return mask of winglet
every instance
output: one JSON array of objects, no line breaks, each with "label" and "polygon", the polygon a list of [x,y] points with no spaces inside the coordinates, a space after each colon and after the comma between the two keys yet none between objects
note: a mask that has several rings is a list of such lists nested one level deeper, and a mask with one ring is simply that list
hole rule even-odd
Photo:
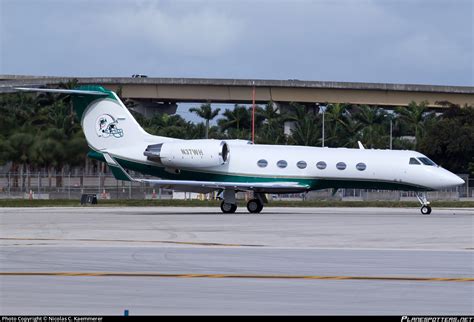
[{"label": "winglet", "polygon": [[103,153],[103,155],[105,159],[115,178],[115,179],[119,180],[128,181],[135,181],[122,167],[119,163],[112,158],[108,153]]},{"label": "winglet", "polygon": [[360,149],[365,149],[365,148],[361,142],[359,141],[357,141],[359,148]]}]

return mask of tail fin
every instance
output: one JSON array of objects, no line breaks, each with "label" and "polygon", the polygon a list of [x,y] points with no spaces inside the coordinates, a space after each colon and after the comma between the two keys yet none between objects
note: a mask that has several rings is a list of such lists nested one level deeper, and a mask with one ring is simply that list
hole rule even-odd
[{"label": "tail fin", "polygon": [[81,121],[82,128],[89,146],[96,151],[102,151],[112,149],[125,148],[150,135],[145,132],[125,106],[115,92],[106,89],[100,86],[92,85],[86,85],[73,90],[55,89],[17,88],[18,90],[28,91],[60,93],[71,95],[74,109]]},{"label": "tail fin", "polygon": [[130,147],[150,135],[145,132],[125,106],[116,93],[105,89],[100,86],[86,86],[79,89],[97,91],[107,93],[107,97],[95,98],[87,96],[73,96],[73,107],[81,118],[81,123],[87,141],[90,147],[96,150],[105,150]]}]

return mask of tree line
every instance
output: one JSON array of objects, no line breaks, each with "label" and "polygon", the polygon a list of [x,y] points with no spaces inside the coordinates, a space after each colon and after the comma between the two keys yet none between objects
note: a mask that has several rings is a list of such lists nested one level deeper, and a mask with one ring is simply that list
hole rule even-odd
[{"label": "tree line", "polygon": [[[280,144],[314,146],[322,146],[322,127],[324,114],[324,146],[357,148],[357,141],[361,141],[366,148],[389,149],[391,128],[393,149],[413,149],[425,154],[442,166],[456,173],[474,173],[474,107],[468,106],[460,107],[446,102],[442,112],[429,110],[426,102],[413,102],[407,107],[401,107],[391,110],[363,105],[333,104],[317,107],[293,103],[283,112],[275,103],[256,106],[255,119],[255,144]],[[97,167],[97,163],[86,159],[88,149],[79,121],[75,116],[69,95],[17,93],[0,95],[0,166],[11,162],[11,172],[44,171],[50,173],[63,173],[73,168]],[[186,139],[199,139],[203,138],[251,140],[252,107],[236,104],[233,109],[221,110],[208,103],[189,109],[204,121],[199,123],[187,121],[179,115],[157,114],[148,119],[133,111],[133,105],[124,100],[132,113],[145,130],[151,134]],[[284,122],[292,124],[290,134],[284,134]],[[74,81],[60,86],[64,88],[73,88],[77,85]],[[57,185],[62,186],[59,174]],[[216,122],[211,122],[219,116]]]}]

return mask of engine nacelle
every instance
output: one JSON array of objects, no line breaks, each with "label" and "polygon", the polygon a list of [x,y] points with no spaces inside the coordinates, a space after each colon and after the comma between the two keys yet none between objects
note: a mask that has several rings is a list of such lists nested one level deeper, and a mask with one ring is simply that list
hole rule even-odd
[{"label": "engine nacelle", "polygon": [[223,165],[228,162],[229,156],[229,148],[226,142],[221,140],[190,140],[174,141],[151,145],[148,146],[144,153],[148,160],[160,163],[165,166],[171,168],[205,168]]}]

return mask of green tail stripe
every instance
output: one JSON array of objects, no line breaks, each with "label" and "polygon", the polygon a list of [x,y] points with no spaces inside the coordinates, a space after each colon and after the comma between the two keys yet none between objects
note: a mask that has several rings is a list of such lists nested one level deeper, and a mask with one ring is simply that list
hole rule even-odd
[{"label": "green tail stripe", "polygon": [[129,177],[124,173],[123,174],[123,170],[120,168],[109,164],[109,168],[110,168],[115,178],[115,179],[120,180],[126,181],[130,181]]},{"label": "green tail stripe", "polygon": [[100,98],[107,98],[115,100],[116,99],[112,91],[108,90],[101,86],[95,85],[83,85],[74,89],[81,90],[96,91],[106,93],[109,95],[106,97],[102,96],[90,95],[91,94],[85,95],[72,95],[72,101],[74,109],[80,121],[81,120],[85,110],[92,102]]}]

